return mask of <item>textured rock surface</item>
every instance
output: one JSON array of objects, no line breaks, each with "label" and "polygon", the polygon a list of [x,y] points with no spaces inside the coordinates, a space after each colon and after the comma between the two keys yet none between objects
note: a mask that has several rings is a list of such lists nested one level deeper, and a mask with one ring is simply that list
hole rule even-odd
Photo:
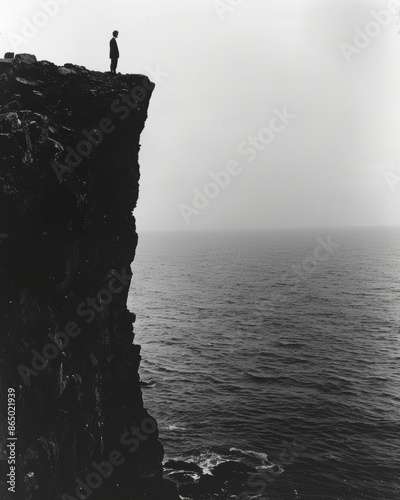
[{"label": "textured rock surface", "polygon": [[[61,68],[28,55],[18,56],[5,64],[0,73],[0,276],[1,356],[0,411],[1,423],[0,498],[51,500],[63,498],[124,499],[177,499],[173,485],[162,478],[163,450],[152,422],[143,406],[138,374],[141,348],[133,343],[133,315],[127,311],[126,303],[137,239],[132,213],[138,197],[139,168],[138,164],[139,140],[154,85],[143,75],[112,76],[68,64]],[[17,394],[17,494],[10,494],[4,481],[8,468],[5,459],[7,390],[14,387]],[[96,477],[93,462],[107,461],[114,450],[122,463]],[[92,485],[91,490],[77,490],[77,478]],[[85,135],[91,135],[92,144],[84,143]],[[93,129],[103,127],[104,132],[91,133]]]}]

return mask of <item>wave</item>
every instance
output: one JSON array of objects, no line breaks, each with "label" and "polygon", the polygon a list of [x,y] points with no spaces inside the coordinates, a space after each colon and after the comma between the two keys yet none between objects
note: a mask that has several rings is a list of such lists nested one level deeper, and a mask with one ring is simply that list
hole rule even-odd
[{"label": "wave", "polygon": [[196,464],[203,470],[203,474],[211,474],[212,469],[216,466],[227,461],[231,460],[231,458],[224,454],[216,452],[212,450],[206,449],[187,456],[174,457],[174,460],[183,460],[187,462]]},{"label": "wave", "polygon": [[229,451],[231,451],[239,453],[246,456],[249,456],[258,458],[263,461],[268,461],[268,456],[266,453],[251,451],[253,450],[243,450],[239,448],[231,447]]},{"label": "wave", "polygon": [[145,387],[151,388],[155,386],[156,385],[156,381],[152,380],[148,381],[145,381],[141,380],[140,382],[140,386],[143,388],[147,388]]},{"label": "wave", "polygon": [[186,427],[180,426],[182,425],[174,424],[168,424],[163,427],[163,428],[169,431],[182,431],[186,430]]},{"label": "wave", "polygon": [[268,459],[268,455],[266,453],[258,452],[251,450],[243,450],[239,448],[232,447],[229,451],[241,455],[250,460],[255,467],[259,470],[272,470],[275,475],[281,475],[284,471],[283,467],[279,464],[272,462]]}]

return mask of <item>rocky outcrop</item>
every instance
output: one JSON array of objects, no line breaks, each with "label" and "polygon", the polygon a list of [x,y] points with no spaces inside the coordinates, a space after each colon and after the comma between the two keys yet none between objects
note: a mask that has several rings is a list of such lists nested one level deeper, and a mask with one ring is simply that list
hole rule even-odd
[{"label": "rocky outcrop", "polygon": [[177,484],[179,493],[185,498],[197,500],[207,500],[211,498],[220,499],[231,499],[242,500],[251,498],[246,492],[249,487],[249,482],[250,476],[258,473],[256,469],[241,462],[231,461],[222,462],[212,468],[205,473],[201,467],[192,462],[187,462],[179,460],[169,460],[163,463],[169,479]]},{"label": "rocky outcrop", "polygon": [[[0,498],[29,500],[92,499],[177,499],[176,487],[162,478],[163,449],[158,439],[157,425],[144,408],[139,381],[140,346],[134,344],[133,316],[127,309],[126,303],[131,276],[130,265],[134,258],[137,241],[133,212],[138,196],[139,168],[138,161],[139,139],[147,117],[147,110],[154,85],[143,75],[111,75],[68,64],[62,67],[23,54],[0,64],[0,271],[1,366],[0,397]],[[7,395],[10,388],[16,395],[16,441],[7,441],[11,432],[7,420]],[[16,442],[16,494],[11,491],[6,479],[10,469],[8,442]]]}]

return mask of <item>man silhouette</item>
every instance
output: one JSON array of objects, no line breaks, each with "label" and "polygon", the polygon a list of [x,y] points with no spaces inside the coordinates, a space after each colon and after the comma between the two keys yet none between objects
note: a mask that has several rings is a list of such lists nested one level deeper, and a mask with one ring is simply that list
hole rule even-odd
[{"label": "man silhouette", "polygon": [[111,65],[110,69],[112,74],[116,74],[116,70],[118,62],[119,54],[118,46],[117,43],[116,38],[118,38],[119,31],[114,31],[113,33],[113,37],[110,41],[110,53]]}]

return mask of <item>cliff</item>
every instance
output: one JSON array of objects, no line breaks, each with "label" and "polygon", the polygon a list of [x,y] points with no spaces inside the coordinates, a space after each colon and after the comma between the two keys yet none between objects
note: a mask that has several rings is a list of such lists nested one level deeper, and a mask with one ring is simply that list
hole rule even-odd
[{"label": "cliff", "polygon": [[[157,426],[144,407],[139,381],[140,346],[134,344],[133,316],[126,305],[137,240],[133,212],[138,198],[140,138],[154,85],[143,75],[111,75],[68,64],[58,67],[47,61],[37,62],[34,56],[22,54],[11,60],[0,61],[0,258],[1,379],[0,384],[0,498],[29,500],[90,499],[158,500],[178,498],[175,487],[162,478],[163,449],[158,439]],[[15,435],[13,428],[13,411],[16,415]]]}]

